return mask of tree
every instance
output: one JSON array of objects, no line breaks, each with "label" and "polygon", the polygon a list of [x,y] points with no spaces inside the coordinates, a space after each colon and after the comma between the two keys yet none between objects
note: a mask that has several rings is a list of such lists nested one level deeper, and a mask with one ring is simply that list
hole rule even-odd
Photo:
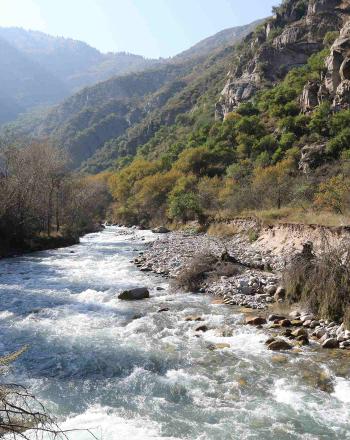
[{"label": "tree", "polygon": [[198,195],[192,192],[187,193],[185,192],[180,192],[173,195],[169,198],[169,203],[168,214],[171,219],[180,221],[184,223],[190,220],[200,219],[203,214]]},{"label": "tree", "polygon": [[255,170],[252,185],[256,195],[256,199],[261,206],[266,207],[276,207],[280,209],[282,205],[287,203],[291,200],[292,188],[291,184],[292,182],[291,176],[292,166],[292,161],[287,159],[274,165],[263,168],[259,168]]},{"label": "tree", "polygon": [[316,193],[314,202],[317,207],[333,211],[339,214],[343,214],[346,203],[346,199],[349,193],[350,189],[350,180],[343,177],[343,175],[339,175],[332,177],[327,180],[319,185],[318,193]]}]

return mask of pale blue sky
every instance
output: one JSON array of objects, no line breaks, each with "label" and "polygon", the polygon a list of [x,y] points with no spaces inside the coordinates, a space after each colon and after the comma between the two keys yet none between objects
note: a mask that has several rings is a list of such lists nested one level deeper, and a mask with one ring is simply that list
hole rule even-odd
[{"label": "pale blue sky", "polygon": [[257,19],[270,15],[272,6],[279,4],[281,0],[0,0],[0,26],[16,26],[43,31],[50,34],[74,38],[84,41],[104,52],[111,51],[126,51],[150,57],[166,57],[174,55],[188,48],[200,40],[226,28],[246,24]]}]

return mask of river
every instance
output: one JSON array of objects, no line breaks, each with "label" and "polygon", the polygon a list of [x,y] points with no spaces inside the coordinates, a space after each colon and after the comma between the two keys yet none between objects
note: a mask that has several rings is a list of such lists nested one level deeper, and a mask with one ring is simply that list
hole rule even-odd
[{"label": "river", "polygon": [[[58,419],[62,428],[90,428],[97,438],[107,440],[191,439],[196,440],[257,439],[262,440],[327,439],[350,439],[350,352],[318,350],[312,345],[295,353],[279,354],[269,352],[262,342],[267,337],[263,330],[241,326],[242,314],[231,307],[213,304],[211,298],[204,295],[173,294],[164,278],[139,272],[130,261],[155,236],[150,232],[107,227],[103,232],[85,236],[77,246],[0,260],[0,353],[8,353],[26,344],[31,346],[1,379],[5,382],[21,383],[28,387]],[[152,293],[149,300],[125,302],[116,299],[122,289],[147,285]],[[194,314],[202,316],[210,330],[200,335],[194,331],[198,323],[184,321],[186,316]],[[92,437],[85,430],[68,434],[71,440],[88,440]],[[210,351],[210,344],[228,343],[230,347]],[[230,337],[219,336],[223,328],[233,329]],[[157,312],[164,307],[169,308],[168,312]]]}]

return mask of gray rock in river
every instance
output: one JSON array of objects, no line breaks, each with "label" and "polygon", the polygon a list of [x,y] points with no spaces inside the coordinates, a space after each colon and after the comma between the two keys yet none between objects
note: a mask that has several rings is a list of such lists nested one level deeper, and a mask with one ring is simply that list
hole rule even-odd
[{"label": "gray rock in river", "polygon": [[125,300],[140,300],[145,299],[150,297],[149,291],[147,288],[143,287],[144,288],[137,288],[129,290],[124,291],[120,294],[118,295],[118,299]]}]

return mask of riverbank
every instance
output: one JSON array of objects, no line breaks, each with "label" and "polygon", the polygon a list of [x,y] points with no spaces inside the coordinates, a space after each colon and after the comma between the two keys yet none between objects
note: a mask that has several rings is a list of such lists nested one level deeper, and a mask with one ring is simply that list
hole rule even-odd
[{"label": "riverbank", "polygon": [[[311,340],[317,341],[325,348],[335,348],[350,349],[350,333],[341,322],[320,319],[308,310],[297,305],[290,307],[285,303],[285,292],[281,277],[283,269],[305,249],[312,241],[315,254],[321,253],[325,246],[343,246],[349,243],[350,235],[348,228],[328,228],[315,226],[291,225],[278,225],[274,227],[259,227],[253,220],[239,219],[234,226],[236,233],[230,237],[216,237],[205,234],[186,233],[177,231],[159,235],[157,240],[149,245],[148,249],[140,254],[134,261],[138,268],[144,272],[150,272],[169,277],[174,288],[181,287],[191,278],[198,277],[198,272],[203,271],[195,290],[214,296],[217,303],[238,307],[246,314],[246,324],[263,326],[271,330],[272,336],[285,343],[272,345],[271,349],[280,346],[289,349],[309,344]],[[209,254],[213,259],[211,265],[206,266]],[[270,340],[269,344],[275,344],[275,340]]]},{"label": "riverbank", "polygon": [[[10,353],[26,345],[30,347],[2,377],[4,383],[21,383],[47,407],[62,429],[79,429],[83,431],[66,433],[70,440],[91,440],[88,429],[98,438],[113,440],[127,440],[131,438],[146,440],[177,440],[192,439],[215,440],[238,440],[256,437],[260,439],[297,440],[304,438],[330,440],[347,439],[350,428],[350,383],[349,352],[345,350],[321,350],[317,344],[278,353],[267,349],[265,342],[275,330],[244,324],[244,309],[215,303],[221,298],[173,290],[169,284],[172,279],[149,272],[140,272],[131,261],[140,252],[149,253],[149,242],[166,237],[134,229],[107,227],[100,233],[86,235],[73,247],[0,260],[0,329],[2,354]],[[147,285],[151,297],[140,301],[126,301],[118,299],[120,292]],[[258,314],[270,313],[267,309]]]},{"label": "riverbank", "polygon": [[96,224],[92,227],[86,228],[73,235],[57,235],[49,236],[45,235],[23,240],[23,243],[14,245],[7,239],[0,239],[0,259],[5,258],[14,257],[33,252],[57,249],[62,248],[69,247],[79,243],[81,237],[87,234],[102,231],[104,227],[100,224]]}]

